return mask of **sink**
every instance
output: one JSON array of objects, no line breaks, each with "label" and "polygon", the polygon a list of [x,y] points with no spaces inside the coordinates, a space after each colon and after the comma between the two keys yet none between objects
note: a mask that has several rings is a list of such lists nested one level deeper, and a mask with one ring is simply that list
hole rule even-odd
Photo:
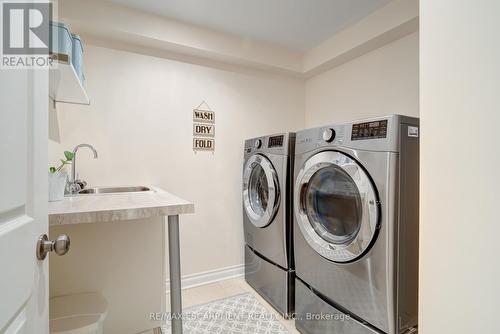
[{"label": "sink", "polygon": [[78,194],[110,194],[121,193],[140,192],[151,191],[151,189],[147,187],[143,186],[129,186],[125,187],[103,187],[87,188],[79,191]]}]

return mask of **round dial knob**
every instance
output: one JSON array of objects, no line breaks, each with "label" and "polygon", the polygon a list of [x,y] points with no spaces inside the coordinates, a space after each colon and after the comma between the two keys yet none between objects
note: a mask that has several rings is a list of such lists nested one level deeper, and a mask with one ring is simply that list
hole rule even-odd
[{"label": "round dial knob", "polygon": [[322,136],[324,141],[328,142],[332,142],[334,139],[336,134],[334,129],[328,128],[329,129],[325,129]]},{"label": "round dial knob", "polygon": [[254,144],[254,147],[257,149],[261,148],[262,144],[262,141],[259,139],[257,139]]}]

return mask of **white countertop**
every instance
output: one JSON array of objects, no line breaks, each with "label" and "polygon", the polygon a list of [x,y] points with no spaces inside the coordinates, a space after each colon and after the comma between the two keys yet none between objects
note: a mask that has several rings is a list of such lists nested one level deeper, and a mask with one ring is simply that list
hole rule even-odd
[{"label": "white countertop", "polygon": [[148,186],[152,191],[112,194],[92,194],[72,196],[65,197],[63,201],[49,202],[49,225],[58,225],[88,223],[118,221],[147,218],[157,216],[167,216],[194,213],[194,204],[169,193],[157,187],[152,186]]}]

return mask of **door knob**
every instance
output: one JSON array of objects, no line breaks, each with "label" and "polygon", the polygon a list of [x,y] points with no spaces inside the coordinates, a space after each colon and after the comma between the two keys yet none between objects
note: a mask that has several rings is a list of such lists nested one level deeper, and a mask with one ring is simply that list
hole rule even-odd
[{"label": "door knob", "polygon": [[70,238],[65,234],[59,235],[54,241],[48,240],[47,234],[44,234],[39,237],[37,244],[36,253],[38,260],[44,260],[49,252],[54,251],[57,255],[61,256],[66,254],[69,250],[70,246]]}]

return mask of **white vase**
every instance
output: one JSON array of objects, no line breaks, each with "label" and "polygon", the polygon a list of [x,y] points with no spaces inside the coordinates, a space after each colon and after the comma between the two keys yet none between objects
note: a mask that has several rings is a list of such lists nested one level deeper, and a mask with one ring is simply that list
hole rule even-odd
[{"label": "white vase", "polygon": [[48,174],[49,180],[49,201],[59,201],[63,200],[68,176],[66,172],[59,171],[57,172]]}]

